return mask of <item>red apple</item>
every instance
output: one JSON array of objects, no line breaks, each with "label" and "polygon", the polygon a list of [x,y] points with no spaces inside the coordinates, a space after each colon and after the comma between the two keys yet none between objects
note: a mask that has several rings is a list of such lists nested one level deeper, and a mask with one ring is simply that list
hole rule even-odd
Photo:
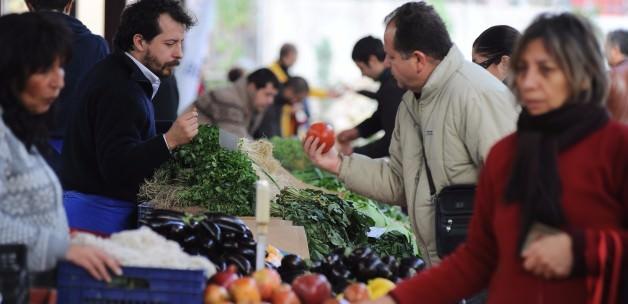
[{"label": "red apple", "polygon": [[283,284],[276,288],[273,292],[271,302],[273,304],[300,304],[299,298],[293,291],[289,284]]},{"label": "red apple", "polygon": [[273,294],[273,291],[281,285],[281,278],[279,274],[275,271],[269,268],[265,268],[254,272],[253,277],[255,280],[261,296],[263,300],[270,300]]},{"label": "red apple", "polygon": [[368,289],[366,285],[362,283],[352,283],[352,284],[346,287],[343,294],[344,294],[344,298],[351,303],[369,300],[369,294]]},{"label": "red apple", "polygon": [[233,299],[237,303],[245,303],[250,304],[257,303],[261,303],[261,297],[256,283],[254,279],[249,277],[245,277],[237,280],[232,283],[229,287],[229,291]]},{"label": "red apple", "polygon": [[237,272],[237,267],[234,265],[230,265],[226,270],[218,273],[213,276],[211,280],[211,283],[227,288],[229,288],[229,285],[233,282],[239,278],[239,276]]},{"label": "red apple", "polygon": [[297,294],[300,300],[305,304],[322,304],[326,300],[331,297],[331,286],[325,276],[318,274],[305,274],[296,278],[292,284],[293,291]]},{"label": "red apple", "polygon": [[216,304],[228,302],[230,300],[228,292],[224,287],[214,284],[210,284],[206,287],[205,291],[204,304]]}]

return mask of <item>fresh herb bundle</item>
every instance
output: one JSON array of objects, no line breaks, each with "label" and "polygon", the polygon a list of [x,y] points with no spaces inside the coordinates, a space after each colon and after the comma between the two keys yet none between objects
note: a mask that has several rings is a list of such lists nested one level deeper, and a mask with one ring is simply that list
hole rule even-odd
[{"label": "fresh herb bundle", "polygon": [[359,212],[349,203],[332,194],[326,194],[320,191],[312,190],[300,190],[288,188],[282,191],[273,205],[271,211],[271,215],[292,221],[295,225],[304,226],[307,236],[310,255],[313,260],[319,260],[336,248],[355,248],[368,242],[367,234],[373,222],[370,218]]},{"label": "fresh herb bundle", "polygon": [[154,178],[143,187],[142,192],[144,197],[153,201],[162,199],[175,200],[162,205],[172,205],[178,207],[200,206],[211,212],[237,216],[244,216],[253,215],[254,182],[258,179],[250,160],[245,154],[239,151],[229,151],[219,146],[218,137],[218,127],[204,125],[199,127],[198,134],[191,143],[182,146],[174,151],[172,160],[163,165],[155,174]]}]

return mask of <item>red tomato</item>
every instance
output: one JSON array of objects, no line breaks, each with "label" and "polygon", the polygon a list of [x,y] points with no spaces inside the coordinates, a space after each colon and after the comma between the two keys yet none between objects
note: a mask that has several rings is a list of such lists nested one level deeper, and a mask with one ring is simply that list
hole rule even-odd
[{"label": "red tomato", "polygon": [[319,146],[324,143],[325,147],[322,152],[327,153],[333,146],[335,142],[335,134],[333,128],[329,124],[321,122],[313,123],[308,130],[306,135],[306,139],[310,137],[314,137],[319,139]]}]

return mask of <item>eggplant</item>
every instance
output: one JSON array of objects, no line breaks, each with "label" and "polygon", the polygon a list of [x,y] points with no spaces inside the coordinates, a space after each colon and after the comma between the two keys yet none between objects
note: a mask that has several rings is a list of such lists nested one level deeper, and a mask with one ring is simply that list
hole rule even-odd
[{"label": "eggplant", "polygon": [[252,266],[250,261],[246,258],[242,256],[238,255],[232,255],[226,258],[227,265],[231,265],[232,264],[237,266],[239,272],[244,275],[249,275],[252,271]]},{"label": "eggplant", "polygon": [[200,224],[204,231],[207,236],[215,242],[219,244],[222,240],[222,235],[220,227],[214,223],[206,220],[202,220]]},{"label": "eggplant", "polygon": [[342,256],[339,255],[335,253],[332,253],[327,256],[326,256],[324,261],[325,263],[333,266],[339,263],[344,265],[343,261],[342,260]]},{"label": "eggplant", "polygon": [[221,272],[226,270],[227,268],[227,264],[225,260],[221,257],[218,258],[210,259],[211,261],[215,266],[217,270],[217,272]]},{"label": "eggplant", "polygon": [[358,262],[357,269],[354,273],[357,280],[361,282],[366,283],[371,279],[378,277],[378,267],[380,270],[382,266],[386,267],[378,258],[376,261],[369,263],[370,262],[365,260]]},{"label": "eggplant", "polygon": [[305,271],[306,269],[306,264],[298,255],[290,254],[285,256],[284,257],[281,262],[281,268],[285,269],[286,270],[290,270]]},{"label": "eggplant", "polygon": [[204,252],[207,252],[207,254],[213,250],[216,244],[216,243],[213,239],[209,238],[204,238],[206,239],[201,239],[199,248],[200,247]]},{"label": "eggplant", "polygon": [[238,250],[238,254],[245,257],[250,260],[253,259],[253,261],[256,257],[256,250],[254,249],[245,248],[241,248]]},{"label": "eggplant", "polygon": [[295,278],[305,273],[305,271],[286,271],[282,272],[280,266],[279,271],[280,275],[283,282],[291,285]]},{"label": "eggplant", "polygon": [[356,248],[348,257],[349,264],[353,265],[352,266],[356,265],[361,261],[370,257],[373,256],[374,253],[370,248],[366,247]]},{"label": "eggplant", "polygon": [[238,242],[239,246],[239,248],[249,249],[256,250],[257,246],[257,242],[253,239],[249,239],[245,240],[241,240]]},{"label": "eggplant", "polygon": [[416,274],[416,270],[406,265],[400,265],[396,274],[398,278],[402,280],[407,279],[412,277]]},{"label": "eggplant", "polygon": [[400,268],[403,265],[414,269],[417,273],[420,272],[425,269],[426,266],[424,260],[420,258],[413,256],[411,257],[406,257],[401,259],[399,263]]}]

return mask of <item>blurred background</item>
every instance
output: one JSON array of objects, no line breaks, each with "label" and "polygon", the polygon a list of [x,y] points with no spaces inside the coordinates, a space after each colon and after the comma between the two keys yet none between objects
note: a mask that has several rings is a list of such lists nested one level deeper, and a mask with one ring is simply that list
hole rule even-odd
[{"label": "blurred background", "polygon": [[[329,122],[339,130],[351,127],[370,115],[376,106],[375,102],[352,92],[359,89],[377,89],[377,84],[361,75],[351,58],[351,51],[355,42],[364,36],[371,35],[382,39],[384,29],[383,20],[388,13],[407,1],[389,0],[184,0],[185,4],[198,20],[197,26],[191,29],[186,38],[184,61],[176,72],[181,94],[180,109],[184,107],[195,99],[200,87],[209,88],[226,83],[228,70],[236,66],[248,71],[270,64],[278,58],[280,46],[286,42],[293,43],[298,48],[298,59],[291,71],[292,75],[305,77],[313,86],[344,92],[341,97],[310,101],[313,121],[321,120]],[[499,24],[507,24],[521,31],[541,12],[576,11],[590,17],[598,27],[601,42],[610,30],[628,27],[628,1],[624,0],[437,0],[428,2],[435,7],[447,25],[452,39],[470,60],[472,41],[486,28]],[[103,36],[110,42],[115,32],[120,13],[129,0],[75,0],[74,14],[95,33]],[[27,11],[23,0],[0,0],[0,10],[2,14]]]}]

